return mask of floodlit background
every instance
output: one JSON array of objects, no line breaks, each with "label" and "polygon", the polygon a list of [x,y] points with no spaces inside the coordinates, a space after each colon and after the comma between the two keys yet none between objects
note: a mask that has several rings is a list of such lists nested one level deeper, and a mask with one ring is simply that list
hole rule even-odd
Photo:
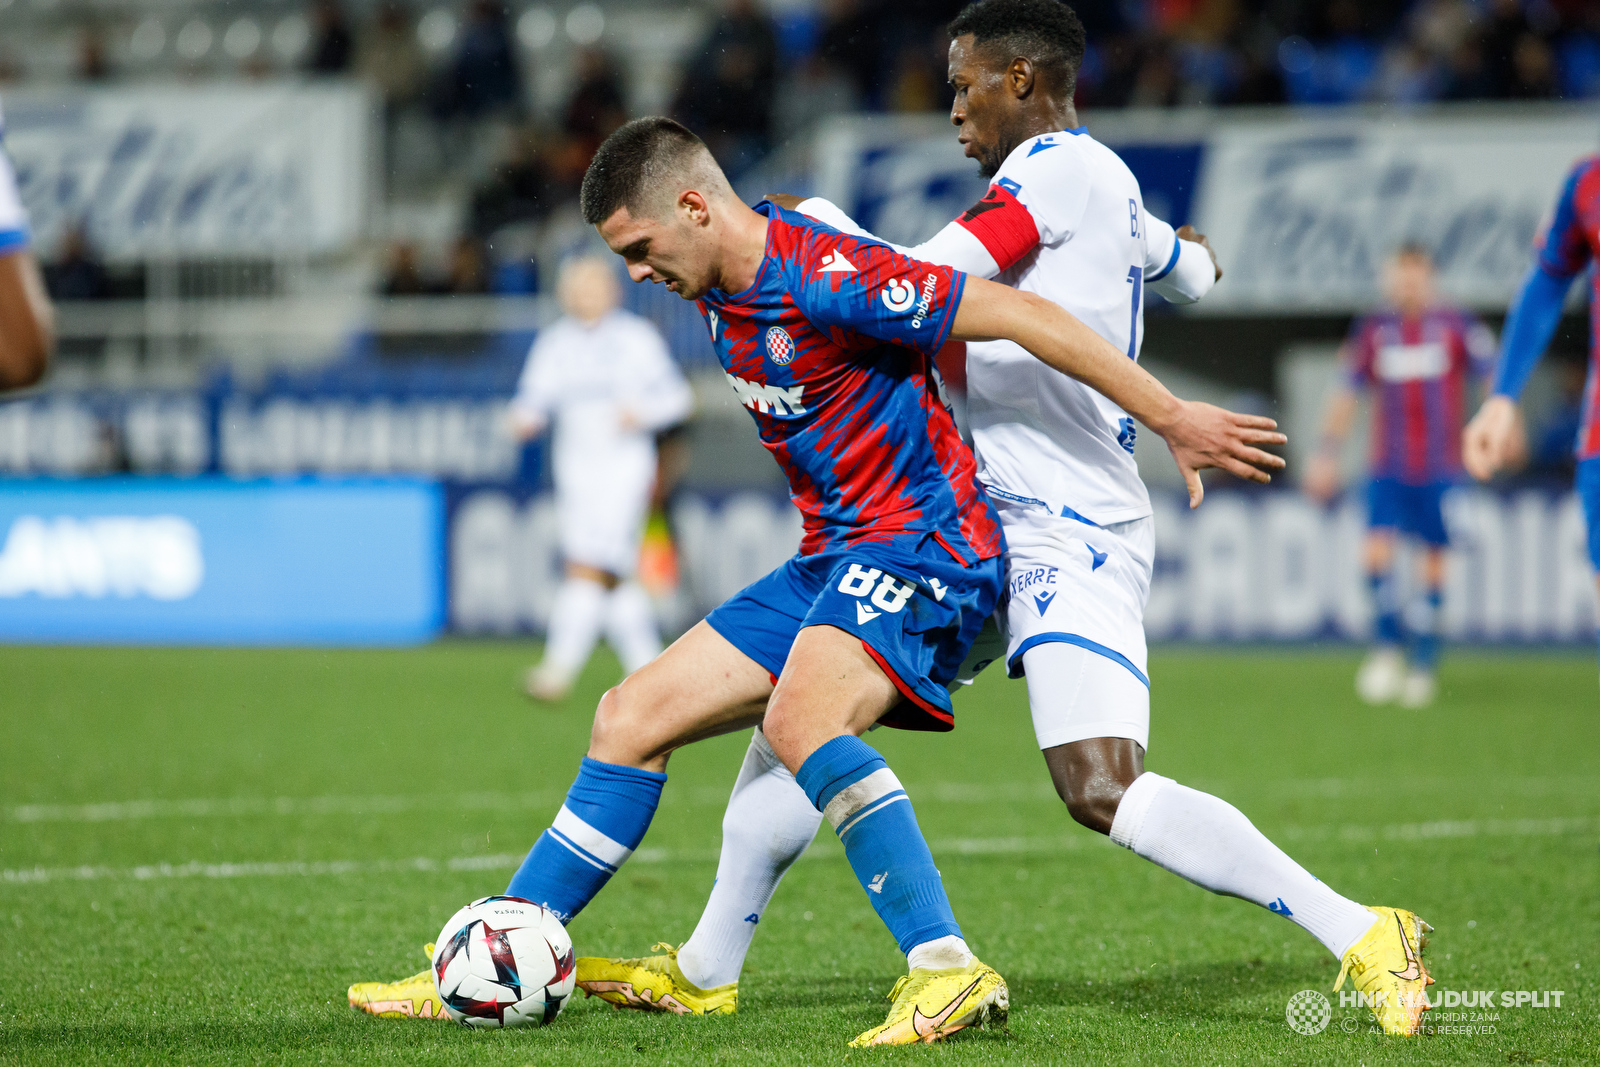
[{"label": "floodlit background", "polygon": [[[930,235],[983,190],[947,125],[942,26],[961,5],[844,0],[495,4],[145,0],[0,0],[0,94],[6,138],[60,315],[61,353],[43,386],[0,404],[0,639],[361,643],[423,640],[443,630],[474,634],[542,631],[558,571],[541,446],[519,449],[501,430],[501,411],[532,336],[553,316],[552,283],[562,257],[590,243],[575,194],[595,145],[628,116],[670,112],[703,134],[748,198],[770,190],[826,194],[882,236],[909,242]],[[1369,619],[1359,568],[1361,432],[1351,435],[1347,467],[1357,489],[1329,511],[1296,493],[1349,317],[1375,302],[1379,262],[1403,239],[1435,249],[1445,293],[1499,324],[1566,167],[1600,145],[1600,13],[1579,0],[1334,0],[1105,0],[1078,4],[1091,38],[1078,96],[1089,129],[1129,161],[1154,212],[1209,233],[1228,275],[1201,306],[1179,312],[1151,298],[1144,361],[1180,394],[1276,415],[1290,434],[1291,473],[1268,491],[1242,491],[1215,477],[1204,509],[1188,514],[1160,441],[1140,437],[1140,468],[1157,492],[1161,558],[1148,619],[1152,639],[1362,639]],[[1564,643],[1590,640],[1596,612],[1569,460],[1586,336],[1577,306],[1527,396],[1534,464],[1491,490],[1461,489],[1448,504],[1457,549],[1446,605],[1446,634],[1475,642]],[[697,312],[668,293],[629,286],[628,305],[659,323],[697,388],[686,468],[668,507],[679,545],[678,573],[655,582],[662,623],[676,631],[791,552],[799,531],[780,479],[714,362]]]}]

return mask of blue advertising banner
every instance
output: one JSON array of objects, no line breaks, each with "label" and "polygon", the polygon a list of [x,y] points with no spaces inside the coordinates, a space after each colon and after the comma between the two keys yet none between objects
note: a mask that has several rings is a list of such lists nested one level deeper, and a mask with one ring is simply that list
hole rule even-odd
[{"label": "blue advertising banner", "polygon": [[405,644],[427,641],[439,633],[444,619],[444,495],[436,483],[416,479],[250,480],[204,477],[0,481],[0,641],[180,644]]}]

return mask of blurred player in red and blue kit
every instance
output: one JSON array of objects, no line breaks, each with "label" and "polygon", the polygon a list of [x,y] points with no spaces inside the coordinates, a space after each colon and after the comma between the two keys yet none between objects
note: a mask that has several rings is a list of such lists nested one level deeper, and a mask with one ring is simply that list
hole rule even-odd
[{"label": "blurred player in red and blue kit", "polygon": [[[1473,379],[1486,377],[1494,355],[1494,335],[1471,314],[1437,300],[1433,260],[1421,246],[1404,245],[1385,264],[1384,286],[1390,306],[1356,319],[1340,353],[1346,380],[1328,405],[1320,448],[1309,466],[1304,487],[1315,498],[1326,501],[1339,490],[1339,455],[1363,394],[1373,401],[1368,499],[1369,529],[1364,548],[1364,563],[1375,609],[1375,646],[1357,674],[1356,691],[1367,703],[1423,707],[1433,702],[1448,535],[1441,508],[1445,491],[1462,479],[1461,434]],[[1418,594],[1409,605],[1402,605],[1395,573],[1396,544],[1401,534],[1416,539],[1423,547]]]},{"label": "blurred player in red and blue kit", "polygon": [[[1489,396],[1464,432],[1463,448],[1465,467],[1478,480],[1486,480],[1521,458],[1525,445],[1516,403],[1556,330],[1571,281],[1590,268],[1600,242],[1600,159],[1599,155],[1579,160],[1562,186],[1550,224],[1537,243],[1535,260],[1509,310],[1502,340],[1500,358]],[[1600,366],[1595,357],[1595,337],[1600,325],[1600,301],[1593,298],[1600,281],[1590,269],[1591,337],[1589,367],[1575,447],[1577,462],[1576,487],[1584,508],[1591,562],[1600,569],[1600,410]]]}]

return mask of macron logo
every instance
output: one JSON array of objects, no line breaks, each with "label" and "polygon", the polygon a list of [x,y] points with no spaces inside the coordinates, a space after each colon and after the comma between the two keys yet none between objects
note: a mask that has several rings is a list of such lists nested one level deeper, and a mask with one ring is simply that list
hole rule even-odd
[{"label": "macron logo", "polygon": [[750,409],[764,414],[793,415],[805,414],[807,410],[801,400],[805,387],[801,385],[788,388],[749,381],[727,374],[726,376],[732,385],[742,405]]},{"label": "macron logo", "polygon": [[824,273],[830,272],[847,273],[852,273],[858,270],[835,248],[824,260],[819,272]]},{"label": "macron logo", "polygon": [[867,888],[874,893],[881,894],[885,882],[887,878],[887,872],[885,871],[874,876],[870,881]]}]

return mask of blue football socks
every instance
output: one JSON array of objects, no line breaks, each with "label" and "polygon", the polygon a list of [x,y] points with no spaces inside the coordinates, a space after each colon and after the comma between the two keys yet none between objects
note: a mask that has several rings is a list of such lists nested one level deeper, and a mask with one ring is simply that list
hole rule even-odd
[{"label": "blue football socks", "polygon": [[667,776],[663,773],[604,763],[585,757],[553,825],[539,838],[509,884],[506,893],[545,905],[565,923],[570,921],[595,896],[639,844],[653,817]]},{"label": "blue football socks", "polygon": [[802,765],[795,778],[814,806],[824,814],[842,841],[848,860],[878,914],[894,936],[902,953],[940,937],[961,935],[932,856],[921,833],[909,798],[880,754],[856,736],[840,736],[819,747]]},{"label": "blue football socks", "polygon": [[1377,643],[1397,646],[1403,644],[1403,633],[1399,607],[1397,603],[1392,571],[1368,574],[1368,586],[1375,610],[1375,639]]},{"label": "blue football socks", "polygon": [[1411,637],[1410,660],[1414,668],[1431,672],[1436,668],[1439,652],[1439,634],[1442,611],[1442,589],[1433,588],[1428,590],[1413,607],[1407,628]]}]

